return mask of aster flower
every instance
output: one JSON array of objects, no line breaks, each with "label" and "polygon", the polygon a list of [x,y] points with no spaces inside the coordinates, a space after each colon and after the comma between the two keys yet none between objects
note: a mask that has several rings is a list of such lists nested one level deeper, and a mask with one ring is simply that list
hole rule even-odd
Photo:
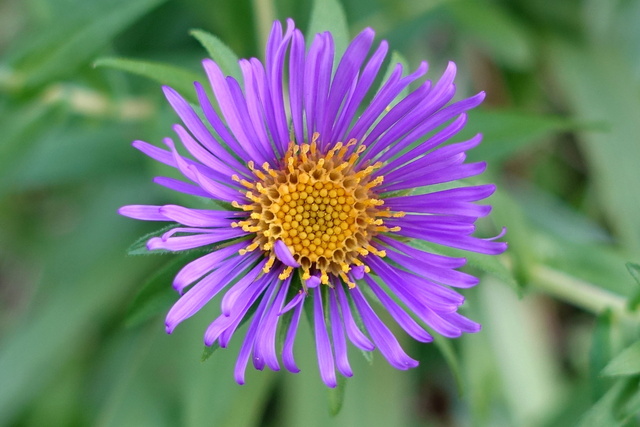
[{"label": "aster flower", "polygon": [[[204,344],[226,347],[243,321],[249,319],[235,369],[235,380],[242,385],[248,360],[258,369],[280,370],[280,360],[288,371],[299,372],[294,356],[294,344],[304,304],[311,307],[320,375],[327,386],[336,387],[336,371],[347,377],[353,375],[347,355],[348,342],[367,352],[377,348],[393,367],[404,370],[419,365],[404,350],[377,313],[385,309],[405,332],[420,343],[434,339],[424,326],[448,338],[479,331],[480,325],[457,313],[465,298],[451,288],[470,288],[479,280],[458,270],[466,261],[417,249],[410,241],[417,239],[484,254],[500,254],[507,244],[473,237],[475,219],[488,215],[491,206],[473,204],[495,192],[494,184],[430,190],[431,186],[482,174],[485,163],[465,163],[465,152],[480,143],[480,135],[467,141],[444,145],[466,125],[466,111],[482,103],[484,92],[454,103],[456,66],[451,62],[437,82],[425,81],[395,104],[396,98],[428,71],[426,62],[406,77],[399,63],[376,92],[371,89],[389,49],[385,40],[369,56],[375,33],[366,28],[350,44],[333,72],[335,50],[331,33],[317,34],[306,51],[304,37],[289,19],[286,30],[276,21],[267,43],[264,64],[257,59],[239,60],[244,84],[225,76],[214,60],[202,61],[220,110],[218,114],[201,83],[194,83],[203,118],[174,89],[163,87],[167,99],[184,124],[173,127],[189,157],[181,155],[170,138],[165,139],[166,150],[138,140],[133,145],[151,158],[178,169],[187,181],[158,176],[154,182],[176,191],[229,203],[229,210],[195,209],[173,205],[160,206],[134,205],[121,207],[120,214],[145,221],[172,221],[180,224],[146,243],[149,250],[181,251],[204,247],[208,252],[183,267],[172,283],[181,296],[166,316],[167,333],[221,293],[220,315],[205,329]],[[276,348],[278,328],[284,328],[282,348]],[[366,95],[373,95],[369,104],[362,105]]]}]

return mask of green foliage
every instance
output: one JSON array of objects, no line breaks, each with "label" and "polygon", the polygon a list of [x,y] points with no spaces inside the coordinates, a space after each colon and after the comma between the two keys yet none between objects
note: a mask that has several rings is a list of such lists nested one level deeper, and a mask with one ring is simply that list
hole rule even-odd
[{"label": "green foliage", "polygon": [[350,40],[350,34],[346,16],[343,7],[338,0],[313,0],[313,8],[311,14],[310,22],[306,34],[307,45],[311,42],[316,34],[327,31],[331,32],[335,46],[335,59],[339,59],[345,50]]},{"label": "green foliage", "polygon": [[147,61],[136,60],[120,58],[100,58],[93,64],[97,67],[107,67],[136,74],[154,80],[162,85],[168,85],[175,89],[192,102],[197,102],[193,86],[193,82],[202,80],[201,75],[185,69],[171,65]]},{"label": "green foliage", "polygon": [[203,30],[193,30],[189,33],[198,40],[206,50],[211,58],[218,64],[224,73],[233,77],[239,82],[242,82],[242,75],[238,63],[238,58],[232,50],[217,37]]}]

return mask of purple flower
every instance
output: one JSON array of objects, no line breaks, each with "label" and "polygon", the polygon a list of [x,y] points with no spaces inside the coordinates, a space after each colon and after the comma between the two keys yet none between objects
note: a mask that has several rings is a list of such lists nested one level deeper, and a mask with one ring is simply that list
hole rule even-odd
[{"label": "purple flower", "polygon": [[[239,61],[244,85],[225,75],[213,60],[202,61],[220,110],[215,110],[201,83],[194,83],[204,121],[174,89],[163,87],[166,97],[184,124],[173,127],[190,157],[181,156],[170,138],[164,140],[167,150],[136,140],[133,145],[151,158],[180,170],[187,182],[159,176],[154,182],[177,191],[229,203],[229,210],[201,210],[172,205],[161,206],[131,205],[120,208],[120,214],[140,220],[176,222],[180,225],[146,243],[149,250],[182,251],[202,247],[204,255],[186,265],[176,276],[172,286],[182,295],[165,318],[168,333],[223,291],[220,315],[209,325],[204,336],[205,344],[226,347],[243,320],[251,319],[235,367],[235,380],[242,385],[249,359],[256,369],[280,370],[280,361],[290,372],[298,372],[294,356],[294,343],[304,304],[311,309],[320,374],[327,387],[336,387],[336,371],[345,376],[353,376],[347,355],[348,342],[365,351],[379,350],[392,366],[405,370],[419,364],[405,352],[377,312],[384,310],[416,341],[433,341],[426,327],[448,338],[479,331],[480,325],[457,313],[465,298],[450,288],[470,288],[479,280],[458,270],[466,261],[417,249],[413,238],[483,254],[500,254],[507,248],[505,243],[473,237],[475,219],[488,215],[491,206],[473,204],[495,192],[494,184],[430,190],[430,186],[467,178],[484,172],[485,163],[465,163],[465,152],[480,143],[480,135],[467,141],[443,145],[466,125],[466,111],[482,103],[484,92],[454,103],[456,66],[451,62],[437,82],[425,81],[398,102],[393,101],[428,71],[425,62],[406,77],[399,63],[377,92],[372,88],[389,48],[384,40],[369,56],[375,33],[366,28],[350,44],[334,71],[334,44],[330,33],[317,34],[307,50],[303,35],[289,19],[285,32],[276,21],[267,44],[264,64],[255,58]],[[276,347],[278,328],[284,328],[282,349]],[[367,95],[371,95],[370,104],[362,104]]]}]

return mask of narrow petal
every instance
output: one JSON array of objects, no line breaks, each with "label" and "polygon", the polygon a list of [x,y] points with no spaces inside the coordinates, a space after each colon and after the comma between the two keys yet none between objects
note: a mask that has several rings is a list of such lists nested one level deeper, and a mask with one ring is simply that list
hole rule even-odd
[{"label": "narrow petal", "polygon": [[219,267],[221,262],[232,255],[238,256],[237,251],[248,245],[248,241],[243,241],[205,255],[187,264],[178,272],[173,281],[173,286],[178,292],[182,293],[183,289],[193,283],[207,273]]},{"label": "narrow petal", "polygon": [[247,213],[237,213],[226,211],[220,211],[197,209],[192,209],[176,205],[166,205],[159,208],[160,213],[168,220],[176,221],[181,224],[193,227],[231,227],[231,222],[239,220],[233,216],[244,215]]},{"label": "narrow petal", "polygon": [[196,248],[208,245],[241,236],[247,233],[240,229],[225,229],[223,230],[212,230],[216,232],[198,234],[187,236],[173,237],[166,239],[156,237],[149,240],[146,245],[148,250],[164,249],[170,251],[178,251]]},{"label": "narrow petal", "polygon": [[156,177],[152,180],[157,184],[165,187],[182,193],[206,198],[210,198],[210,194],[205,191],[198,186],[181,181],[173,178],[165,177],[159,176],[161,177]]},{"label": "narrow petal", "polygon": [[314,306],[314,325],[318,363],[321,377],[323,381],[328,387],[335,388],[337,385],[334,360],[325,321],[324,311],[322,301],[322,286],[314,290],[313,300]]},{"label": "narrow petal", "polygon": [[329,289],[329,309],[330,321],[334,346],[336,362],[336,367],[341,374],[347,377],[351,377],[353,373],[349,363],[347,352],[347,345],[344,333],[342,320],[341,320],[336,297],[334,289]]},{"label": "narrow petal", "polygon": [[225,287],[236,277],[241,274],[246,266],[252,260],[249,258],[236,257],[226,261],[222,266],[207,276],[195,285],[174,304],[167,315],[165,322],[167,333],[171,333],[178,324],[195,313],[207,303],[221,290]]},{"label": "narrow petal", "polygon": [[337,295],[347,334],[351,342],[357,347],[366,351],[371,351],[375,349],[374,344],[364,335],[355,322],[347,296],[342,286],[339,284],[334,286],[337,291]]},{"label": "narrow petal", "polygon": [[383,355],[393,367],[402,370],[406,370],[418,366],[418,362],[407,355],[401,347],[397,340],[391,332],[379,318],[371,308],[359,289],[357,287],[350,290],[352,296],[365,325],[377,347]]},{"label": "narrow petal", "polygon": [[278,259],[283,263],[288,266],[296,268],[301,266],[293,257],[292,251],[289,248],[282,240],[276,240],[274,247],[274,251]]},{"label": "narrow petal", "polygon": [[128,205],[122,207],[118,209],[118,214],[135,219],[151,221],[169,221],[166,217],[160,213],[160,206],[146,205]]},{"label": "narrow petal", "polygon": [[234,377],[237,383],[241,385],[245,384],[245,373],[248,362],[251,355],[256,337],[256,335],[262,321],[264,312],[271,297],[276,288],[275,286],[271,286],[271,288],[267,295],[264,296],[258,306],[246,334],[245,339],[241,347],[234,370]]},{"label": "narrow petal", "polygon": [[300,319],[305,297],[306,295],[301,292],[296,298],[300,295],[300,299],[291,301],[296,301],[295,308],[283,346],[282,353],[282,360],[284,365],[287,370],[293,373],[296,373],[300,371],[295,362],[293,351],[294,344]]},{"label": "narrow petal", "polygon": [[278,314],[281,310],[292,278],[290,277],[280,284],[278,292],[273,302],[266,311],[264,318],[257,333],[253,356],[253,362],[256,369],[262,370],[265,364],[272,370],[277,371],[280,369],[275,346],[276,342],[276,335],[279,318]]},{"label": "narrow petal", "polygon": [[420,342],[429,342],[433,341],[433,337],[415,322],[413,318],[380,288],[371,277],[371,276],[367,274],[364,279],[379,300],[394,319],[411,337]]}]

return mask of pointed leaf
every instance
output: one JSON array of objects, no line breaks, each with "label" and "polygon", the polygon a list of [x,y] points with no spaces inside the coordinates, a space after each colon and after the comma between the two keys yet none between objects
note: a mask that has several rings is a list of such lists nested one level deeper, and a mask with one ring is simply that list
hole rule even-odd
[{"label": "pointed leaf", "polygon": [[196,38],[207,51],[210,57],[219,65],[223,72],[223,73],[232,77],[237,81],[242,83],[242,74],[238,62],[238,57],[230,48],[217,37],[203,30],[198,29],[190,30],[191,35]]},{"label": "pointed leaf", "polygon": [[39,31],[27,46],[22,46],[18,52],[10,58],[9,63],[22,78],[24,86],[31,87],[43,84],[67,75],[86,62],[113,39],[116,35],[152,9],[166,0],[113,0],[109,1],[93,2],[71,8],[64,14],[57,18],[52,31]]},{"label": "pointed leaf", "polygon": [[328,396],[329,412],[331,416],[335,416],[339,414],[343,406],[346,384],[346,378],[338,374],[337,379],[337,386],[334,388],[328,388]]},{"label": "pointed leaf", "polygon": [[619,376],[634,375],[640,373],[640,341],[638,341],[628,347],[615,357],[609,363],[602,372],[603,375],[610,376]]},{"label": "pointed leaf", "polygon": [[130,306],[125,319],[125,325],[128,327],[134,327],[157,315],[168,311],[178,298],[177,294],[171,286],[173,279],[180,269],[189,262],[202,255],[198,253],[190,252],[178,256],[163,267],[148,279],[134,298]]},{"label": "pointed leaf", "polygon": [[197,102],[197,98],[193,86],[194,81],[202,80],[203,76],[192,71],[164,63],[122,58],[100,58],[94,64],[95,67],[107,67],[128,72],[154,80],[161,84],[170,86],[192,102]]},{"label": "pointed leaf", "polygon": [[171,224],[153,232],[147,234],[141,237],[134,242],[127,250],[127,255],[138,255],[161,254],[167,254],[172,252],[163,250],[159,250],[149,251],[146,245],[148,240],[154,237],[159,237],[170,230],[180,225],[176,223]]},{"label": "pointed leaf", "polygon": [[350,39],[348,26],[345,11],[339,0],[314,0],[309,24],[306,35],[306,39],[308,43],[312,42],[316,34],[327,31],[331,32],[335,45],[335,59],[340,58],[346,49]]}]

